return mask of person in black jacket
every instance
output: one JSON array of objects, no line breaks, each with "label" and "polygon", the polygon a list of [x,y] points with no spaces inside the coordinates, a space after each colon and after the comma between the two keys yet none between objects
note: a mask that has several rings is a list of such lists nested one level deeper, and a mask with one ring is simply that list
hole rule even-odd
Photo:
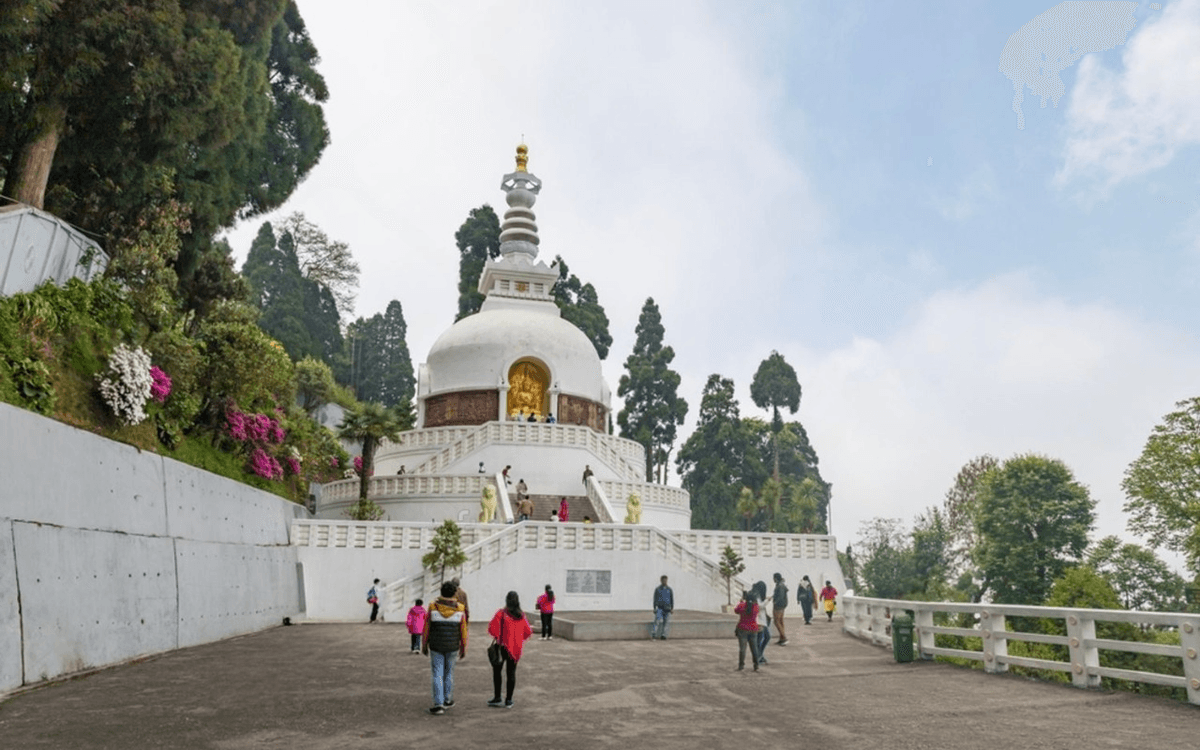
[{"label": "person in black jacket", "polygon": [[453,582],[444,582],[441,588],[441,596],[430,605],[423,640],[422,653],[430,656],[433,705],[429,710],[431,714],[440,715],[454,705],[453,694],[453,669],[457,658],[465,658],[468,636],[468,623],[463,604],[455,598],[457,587]]},{"label": "person in black jacket", "polygon": [[813,605],[816,597],[815,592],[808,575],[804,575],[797,589],[797,595],[798,603],[801,605],[805,624],[810,626],[813,613]]},{"label": "person in black jacket", "polygon": [[777,572],[773,577],[775,584],[773,595],[773,610],[772,614],[779,637],[776,645],[783,646],[788,642],[785,631],[784,622],[784,615],[788,602],[788,591],[781,574]]}]

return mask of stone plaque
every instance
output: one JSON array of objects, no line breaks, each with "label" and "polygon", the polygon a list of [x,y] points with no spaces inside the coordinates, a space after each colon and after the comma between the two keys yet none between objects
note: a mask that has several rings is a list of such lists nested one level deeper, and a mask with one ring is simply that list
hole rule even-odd
[{"label": "stone plaque", "polygon": [[600,594],[607,595],[611,594],[611,570],[567,570],[566,593],[575,594]]}]

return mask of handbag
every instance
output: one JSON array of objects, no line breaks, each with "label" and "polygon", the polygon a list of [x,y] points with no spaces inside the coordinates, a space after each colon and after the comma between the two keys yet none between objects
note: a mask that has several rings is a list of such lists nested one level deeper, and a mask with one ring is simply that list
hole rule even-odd
[{"label": "handbag", "polygon": [[[498,639],[494,639],[492,643],[487,649],[487,656],[490,663],[494,666],[500,666],[503,662],[504,658],[502,650],[503,647]],[[500,626],[501,638],[503,634],[503,628],[504,616],[502,613]]]}]

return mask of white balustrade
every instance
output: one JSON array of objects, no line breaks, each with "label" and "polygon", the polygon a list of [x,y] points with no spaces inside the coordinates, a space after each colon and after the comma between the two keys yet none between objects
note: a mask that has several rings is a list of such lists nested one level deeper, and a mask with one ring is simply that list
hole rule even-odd
[{"label": "white balustrade", "polygon": [[823,535],[778,534],[754,532],[688,530],[669,532],[689,546],[705,554],[720,558],[726,545],[745,558],[768,557],[773,558],[819,560],[837,560],[835,537]]},{"label": "white balustrade", "polygon": [[643,506],[658,506],[683,509],[690,509],[690,497],[688,492],[680,488],[655,483],[627,481],[598,480],[608,500],[623,508],[629,494],[637,494]]},{"label": "white balustrade", "polygon": [[[1069,673],[1076,687],[1098,687],[1104,677],[1187,689],[1189,703],[1200,705],[1200,614],[1064,608],[976,603],[921,602],[845,596],[840,599],[845,632],[878,645],[891,646],[891,619],[895,613],[908,611],[914,614],[914,652],[922,660],[942,656],[980,661],[987,673],[1001,673],[1013,666]],[[1100,650],[1108,652],[1142,653],[1181,659],[1183,676],[1163,674],[1100,666]],[[1179,645],[1096,638],[1096,623],[1132,623],[1139,626],[1175,629],[1179,636]],[[1009,655],[1008,645],[1012,640],[1065,646],[1069,661]],[[1067,635],[1051,635],[1010,630],[1006,622],[1010,616],[1062,620]],[[936,646],[936,635],[952,635],[980,639],[981,651]],[[967,614],[976,622],[975,627],[967,628],[935,625],[937,613]]]},{"label": "white balustrade", "polygon": [[[484,525],[464,525],[463,550],[468,560],[458,569],[462,575],[467,575],[523,549],[562,550],[595,550],[641,552],[652,552],[682,567],[721,594],[726,594],[726,584],[715,561],[689,548],[682,542],[656,527],[639,525],[585,524],[566,524],[550,522],[522,522],[506,526]],[[402,618],[404,603],[420,598],[429,598],[440,584],[441,576],[427,570],[385,586],[385,619]],[[467,529],[472,526],[480,530],[480,537],[468,544]],[[293,539],[300,540],[296,524],[311,524],[319,527],[320,522],[302,521],[293,525]],[[742,589],[749,588],[745,581],[735,578],[732,585]],[[369,526],[373,524],[341,524],[345,526]],[[363,535],[356,531],[351,536],[356,540]],[[428,525],[431,540],[433,527]],[[371,538],[371,532],[367,532],[364,537]]]}]

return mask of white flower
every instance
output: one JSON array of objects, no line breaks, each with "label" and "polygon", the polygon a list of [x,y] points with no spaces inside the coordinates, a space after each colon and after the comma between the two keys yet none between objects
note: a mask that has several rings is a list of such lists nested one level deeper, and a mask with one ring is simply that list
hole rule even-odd
[{"label": "white flower", "polygon": [[149,355],[140,347],[132,348],[120,343],[110,355],[106,377],[100,379],[98,388],[105,402],[120,422],[126,425],[137,425],[148,417],[143,409],[150,398],[153,379],[150,373],[151,363]]}]

